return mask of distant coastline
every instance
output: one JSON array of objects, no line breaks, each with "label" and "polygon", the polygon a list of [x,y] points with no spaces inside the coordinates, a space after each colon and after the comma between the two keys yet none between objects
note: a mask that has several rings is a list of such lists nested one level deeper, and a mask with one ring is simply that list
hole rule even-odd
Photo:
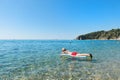
[{"label": "distant coastline", "polygon": [[111,29],[113,30],[105,31],[104,30],[100,31],[93,32],[86,34],[77,36],[76,39],[77,40],[120,40],[120,29]]}]

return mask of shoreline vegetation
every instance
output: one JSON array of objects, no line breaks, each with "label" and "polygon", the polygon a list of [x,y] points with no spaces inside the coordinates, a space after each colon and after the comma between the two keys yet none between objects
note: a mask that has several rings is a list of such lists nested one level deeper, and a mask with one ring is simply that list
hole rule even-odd
[{"label": "shoreline vegetation", "polygon": [[99,31],[88,33],[89,34],[79,35],[77,38],[76,36],[76,40],[120,40],[120,29],[113,29],[108,31],[101,30],[103,31]]}]

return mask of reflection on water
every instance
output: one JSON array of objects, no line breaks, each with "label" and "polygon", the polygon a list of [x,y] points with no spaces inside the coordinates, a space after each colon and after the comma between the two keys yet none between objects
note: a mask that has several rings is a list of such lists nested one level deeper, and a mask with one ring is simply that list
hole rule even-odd
[{"label": "reflection on water", "polygon": [[[120,56],[119,52],[120,48],[120,41],[108,41],[90,40],[80,41],[72,40],[74,41],[64,40],[7,40],[1,40],[0,43],[0,80],[120,80],[119,73],[120,75]],[[76,51],[82,53],[92,53],[93,55],[93,59],[92,61],[86,60],[82,60],[77,58],[65,57],[61,57],[60,55],[62,46],[70,50],[71,51]]]}]

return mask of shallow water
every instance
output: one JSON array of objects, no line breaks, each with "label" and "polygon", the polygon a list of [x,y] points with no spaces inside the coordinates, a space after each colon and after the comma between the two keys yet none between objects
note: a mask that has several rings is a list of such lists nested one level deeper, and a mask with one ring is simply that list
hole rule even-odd
[{"label": "shallow water", "polygon": [[[0,43],[0,80],[120,80],[120,76],[119,78],[120,72],[120,41],[112,40],[1,40]],[[60,57],[61,49],[63,47],[68,49],[71,51],[76,51],[82,53],[89,53],[93,54],[93,60],[91,61],[84,61],[76,59],[65,59]]]}]

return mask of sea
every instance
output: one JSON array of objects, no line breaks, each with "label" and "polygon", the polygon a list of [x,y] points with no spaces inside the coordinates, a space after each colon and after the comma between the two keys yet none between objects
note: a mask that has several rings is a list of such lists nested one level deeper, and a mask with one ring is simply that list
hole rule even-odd
[{"label": "sea", "polygon": [[[120,80],[120,41],[118,40],[0,40],[0,80]],[[68,58],[62,58],[60,54],[61,54],[61,49],[64,48],[65,48],[69,50],[70,51],[75,51],[81,53],[81,54],[86,53],[90,53],[93,55],[93,59],[91,61],[75,59],[71,58],[67,59]]]}]

